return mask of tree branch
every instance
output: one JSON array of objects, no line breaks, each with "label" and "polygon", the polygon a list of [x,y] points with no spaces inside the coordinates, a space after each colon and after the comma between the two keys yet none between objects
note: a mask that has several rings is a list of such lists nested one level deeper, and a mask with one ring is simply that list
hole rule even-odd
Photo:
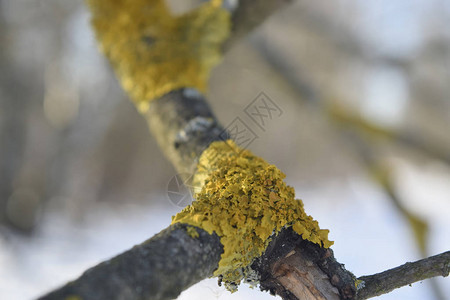
[{"label": "tree branch", "polygon": [[194,238],[189,235],[186,230],[187,225],[181,224],[175,224],[162,231],[150,239],[117,256],[86,271],[76,280],[41,298],[41,300],[78,299],[100,300],[111,299],[142,299],[167,300],[174,299],[184,290],[203,279],[212,276],[213,272],[217,267],[223,248],[217,235],[211,235],[198,228],[199,237]]},{"label": "tree branch", "polygon": [[182,90],[173,91],[158,99],[153,100],[150,104],[149,109],[144,115],[149,125],[150,130],[157,141],[161,149],[164,154],[180,174],[193,174],[196,168],[198,161],[197,159],[208,146],[212,142],[220,139],[220,134],[226,135],[222,126],[218,123],[209,106],[203,96],[194,90],[190,89],[180,89]]},{"label": "tree branch", "polygon": [[281,231],[279,235],[273,239],[263,255],[252,264],[252,269],[258,272],[260,279],[260,286],[261,290],[268,290],[272,294],[280,295],[284,300],[335,299],[354,299],[356,292],[356,288],[354,284],[354,275],[345,269],[344,265],[337,262],[331,249],[322,248],[315,244],[301,238],[290,228]]},{"label": "tree branch", "polygon": [[[450,165],[450,153],[448,149],[429,139],[414,132],[406,130],[400,130],[383,127],[368,121],[361,117],[350,113],[345,109],[333,105],[331,99],[324,98],[312,84],[292,70],[292,64],[284,57],[280,53],[269,40],[260,37],[252,41],[256,49],[265,59],[275,71],[300,94],[299,100],[303,100],[315,104],[316,112],[324,114],[328,116],[330,120],[343,127],[356,129],[359,135],[378,138],[393,144],[397,144],[404,148],[411,149],[428,157],[438,159]],[[335,50],[346,54],[354,59],[359,59],[363,61],[369,60],[358,41],[349,31],[342,27],[336,28],[337,24],[311,11],[307,11],[307,13],[302,13],[299,19],[306,22],[310,25],[307,29],[312,31],[311,35],[325,36],[337,46]],[[379,63],[386,59],[378,58],[374,61],[368,61],[371,63]],[[336,40],[336,34],[341,35]]]},{"label": "tree branch", "polygon": [[[185,226],[177,224],[169,227],[150,239],[117,256],[90,269],[74,281],[40,298],[45,300],[58,299],[67,299],[73,295],[73,299],[172,299],[177,297],[180,292],[203,279],[210,277],[217,267],[223,248],[217,235],[211,235],[199,228],[195,228],[199,234],[199,238],[192,238]],[[170,93],[152,102],[145,116],[162,149],[178,171],[192,173],[197,163],[196,159],[211,142],[220,138],[219,135],[223,130],[216,120],[204,98],[190,89],[182,89]],[[278,0],[258,1],[260,7],[267,8],[253,11],[249,8],[253,0],[242,0],[235,13],[232,36],[238,31],[242,35],[261,23],[273,11],[274,3],[286,3],[291,2]],[[229,48],[233,42],[228,42],[224,49]]]},{"label": "tree branch", "polygon": [[449,251],[411,263],[407,263],[401,266],[376,274],[368,276],[363,276],[358,278],[360,288],[357,293],[357,299],[366,299],[388,293],[395,289],[411,284],[415,282],[434,277],[441,276],[445,277],[449,275],[450,269],[450,251]]},{"label": "tree branch", "polygon": [[[204,278],[212,276],[218,265],[223,248],[218,236],[191,226],[178,224],[169,227],[147,241],[110,260],[93,267],[76,280],[41,298],[45,300],[64,299],[172,299],[178,296],[180,292]],[[251,265],[263,288],[279,294],[285,299],[299,299],[303,297],[307,299],[354,299],[356,291],[353,275],[347,271],[334,259],[332,251],[304,240],[289,228],[282,231],[274,237],[263,255]],[[215,118],[203,97],[191,89],[179,89],[151,102],[145,116],[162,149],[179,172],[195,172],[196,159],[211,142],[218,139],[226,139],[226,134]],[[239,2],[241,9],[235,11],[233,31],[237,34],[239,26],[248,31],[261,22],[271,10],[254,10],[265,12],[252,14],[248,7],[253,1],[245,0]],[[285,1],[254,1],[260,5],[264,3],[284,3]]]},{"label": "tree branch", "polygon": [[232,19],[232,35],[225,43],[224,48],[227,49],[234,44],[240,39],[248,34],[252,30],[258,26],[274,12],[289,3],[292,3],[292,0],[273,0],[269,1],[265,0],[240,0],[237,9],[233,12]]},{"label": "tree branch", "polygon": [[[144,114],[150,128],[164,154],[180,174],[192,174],[195,170],[197,162],[196,160],[207,146],[212,142],[219,139],[226,139],[226,134],[221,126],[217,121],[203,96],[191,89],[182,89],[167,94],[151,102],[148,112]],[[293,0],[240,0],[237,8],[232,14],[232,30],[229,38],[224,45],[224,52],[228,51],[237,41],[266,20],[273,12],[291,2]]]}]

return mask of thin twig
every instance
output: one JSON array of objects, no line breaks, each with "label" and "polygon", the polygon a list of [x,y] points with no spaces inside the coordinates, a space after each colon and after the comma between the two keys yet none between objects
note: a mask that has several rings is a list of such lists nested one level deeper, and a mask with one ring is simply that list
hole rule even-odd
[{"label": "thin twig", "polygon": [[448,251],[438,255],[430,257],[411,263],[407,263],[403,265],[374,275],[364,276],[358,278],[359,282],[358,286],[360,287],[357,293],[357,299],[366,299],[388,293],[395,289],[411,284],[415,282],[434,277],[441,276],[445,277],[449,275],[450,269],[450,251]]}]

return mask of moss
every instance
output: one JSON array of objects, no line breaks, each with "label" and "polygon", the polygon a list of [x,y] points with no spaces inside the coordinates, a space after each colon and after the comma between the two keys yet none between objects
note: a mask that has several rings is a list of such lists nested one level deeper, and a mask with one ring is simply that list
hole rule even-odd
[{"label": "moss", "polygon": [[250,151],[241,149],[232,140],[213,142],[202,154],[199,161],[197,173],[194,177],[194,184],[201,186],[201,191],[195,195],[196,200],[189,206],[173,217],[172,223],[185,223],[202,228],[210,233],[216,232],[220,237],[225,249],[214,275],[221,277],[228,288],[234,289],[249,272],[249,265],[264,252],[273,234],[277,234],[282,228],[292,226],[293,230],[305,239],[327,248],[333,244],[328,239],[328,230],[319,229],[318,222],[304,212],[302,200],[295,200],[295,193],[293,188],[286,185],[283,180],[285,176],[279,169],[254,155]]},{"label": "moss", "polygon": [[199,236],[199,234],[195,227],[190,226],[189,225],[186,229],[187,234],[193,238],[198,238]]},{"label": "moss", "polygon": [[195,10],[181,16],[172,16],[164,0],[87,0],[92,13],[92,23],[102,50],[112,63],[117,74],[124,88],[136,103],[139,110],[146,111],[149,106],[148,101],[156,98],[176,89],[186,87],[196,88],[200,91],[205,92],[210,71],[220,60],[220,47],[222,43],[228,36],[230,29],[230,14],[221,7],[221,0],[208,1]]}]

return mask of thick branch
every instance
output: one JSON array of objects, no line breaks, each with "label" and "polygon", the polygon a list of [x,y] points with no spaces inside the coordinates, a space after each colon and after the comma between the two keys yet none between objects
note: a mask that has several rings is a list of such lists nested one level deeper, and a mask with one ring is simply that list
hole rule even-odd
[{"label": "thick branch", "polygon": [[[334,259],[333,252],[317,245],[304,240],[289,228],[284,230],[274,238],[263,256],[254,263],[252,267],[261,281],[261,288],[282,296],[285,299],[353,299],[356,292],[354,285],[353,275]],[[217,122],[205,100],[201,95],[190,89],[183,89],[169,93],[163,97],[152,102],[148,111],[145,116],[152,132],[166,155],[180,173],[192,174],[195,170],[197,163],[197,159],[206,147],[214,140],[227,139],[227,134]]]},{"label": "thick branch", "polygon": [[[185,225],[173,225],[145,242],[121,254],[90,269],[77,279],[41,298],[46,300],[55,299],[82,299],[172,299],[177,297],[180,292],[203,279],[211,276],[217,267],[223,248],[217,235],[210,235],[201,229],[196,229],[200,236],[194,239],[187,233]],[[152,101],[149,111],[145,116],[163,151],[178,170],[182,172],[191,172],[195,169],[196,159],[211,141],[218,138],[223,129],[217,122],[203,97],[188,88],[170,93],[159,99]],[[263,11],[266,13],[255,13],[247,8],[252,1],[242,0],[235,13],[240,15],[234,18],[233,32],[245,33],[264,20],[272,12],[273,7],[272,3],[289,2],[277,0],[264,1],[269,9]],[[251,15],[252,22],[246,22],[246,14]],[[229,48],[232,42],[228,42],[225,49]]]},{"label": "thick branch", "polygon": [[193,174],[197,164],[197,159],[210,143],[221,138],[226,138],[227,135],[222,127],[217,121],[203,96],[194,90],[190,89],[183,89],[171,92],[160,98],[153,101],[150,105],[148,112],[144,115],[149,125],[151,131],[163,152],[180,174]]},{"label": "thick branch", "polygon": [[[151,132],[155,136],[162,151],[180,174],[192,174],[195,170],[197,163],[197,159],[204,149],[212,142],[219,139],[226,139],[227,135],[213,114],[203,96],[191,89],[183,89],[169,93],[158,99],[151,101],[149,111],[144,115],[149,125]],[[232,30],[231,35],[224,45],[225,52],[243,36],[262,23],[276,10],[293,1],[291,0],[240,0],[237,8],[232,14]]]},{"label": "thick branch", "polygon": [[357,279],[362,281],[360,284],[361,288],[358,290],[357,299],[366,299],[388,293],[395,289],[411,284],[415,282],[434,277],[441,276],[445,277],[449,275],[450,269],[450,250],[441,254],[424,259],[411,263],[407,263],[401,266],[376,274],[368,276],[363,276]]},{"label": "thick branch", "polygon": [[[201,229],[196,229],[200,237],[192,237],[192,231],[188,235],[187,226],[178,224],[170,227],[149,240],[110,260],[102,263],[85,272],[80,278],[41,298],[47,299],[172,299],[178,296],[180,292],[199,281],[212,275],[218,264],[223,248],[217,235],[210,235]],[[354,297],[353,277],[333,257],[332,250],[327,250],[301,239],[290,230],[286,228],[271,243],[265,254],[252,265],[261,281],[261,286],[281,295],[286,299],[298,299],[304,296],[308,299],[350,299]],[[161,147],[178,170],[189,173],[195,171],[196,159],[210,142],[221,138],[222,128],[217,122],[203,97],[188,89],[180,89],[152,102],[149,111],[145,116]],[[271,10],[255,14],[259,19],[254,20],[250,17],[252,11],[247,9],[251,2],[242,0],[241,9],[236,11],[234,28],[237,37],[241,19],[244,28],[250,29],[261,21]],[[281,3],[285,1],[265,1],[265,3]],[[448,259],[445,265],[448,275]],[[250,18],[245,19],[245,11]],[[255,1],[259,5],[264,1]]]},{"label": "thick branch", "polygon": [[200,237],[193,238],[186,231],[186,225],[176,224],[168,228],[141,244],[136,246],[129,250],[84,272],[78,279],[39,299],[44,300],[76,299],[103,300],[121,299],[125,300],[134,299],[146,299],[150,300],[174,299],[184,290],[201,280],[213,275],[213,271],[217,268],[223,248],[217,235],[211,235],[200,229],[196,229]]}]

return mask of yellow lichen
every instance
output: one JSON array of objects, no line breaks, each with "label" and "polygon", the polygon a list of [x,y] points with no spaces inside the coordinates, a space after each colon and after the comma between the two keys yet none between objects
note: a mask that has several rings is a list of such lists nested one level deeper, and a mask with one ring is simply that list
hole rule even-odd
[{"label": "yellow lichen", "polygon": [[186,230],[187,234],[193,238],[197,238],[199,237],[199,233],[198,232],[195,228],[196,227],[188,226],[187,226]]},{"label": "yellow lichen", "polygon": [[254,155],[250,151],[241,149],[232,140],[212,143],[202,154],[199,161],[197,173],[194,177],[194,183],[201,186],[201,191],[195,195],[195,201],[172,218],[172,223],[184,223],[199,227],[210,233],[214,232],[219,235],[224,249],[218,268],[213,275],[223,276],[223,281],[230,286],[236,286],[244,276],[253,260],[264,252],[270,241],[270,236],[279,232],[282,228],[292,226],[293,230],[307,240],[327,248],[333,244],[328,239],[328,230],[319,229],[318,222],[304,212],[302,200],[295,200],[295,191],[282,180],[286,177],[279,169]]},{"label": "yellow lichen", "polygon": [[71,295],[66,297],[65,296],[64,300],[81,300],[83,299],[79,296],[75,295]]},{"label": "yellow lichen", "polygon": [[148,107],[148,101],[161,96],[175,89],[186,87],[195,88],[203,92],[206,88],[210,71],[220,60],[220,47],[229,34],[230,26],[230,17],[228,12],[221,7],[221,0],[208,1],[195,10],[181,16],[173,16],[163,0],[87,0],[92,13],[92,23],[102,50],[112,63],[124,88],[131,96],[141,111],[146,111]]}]

